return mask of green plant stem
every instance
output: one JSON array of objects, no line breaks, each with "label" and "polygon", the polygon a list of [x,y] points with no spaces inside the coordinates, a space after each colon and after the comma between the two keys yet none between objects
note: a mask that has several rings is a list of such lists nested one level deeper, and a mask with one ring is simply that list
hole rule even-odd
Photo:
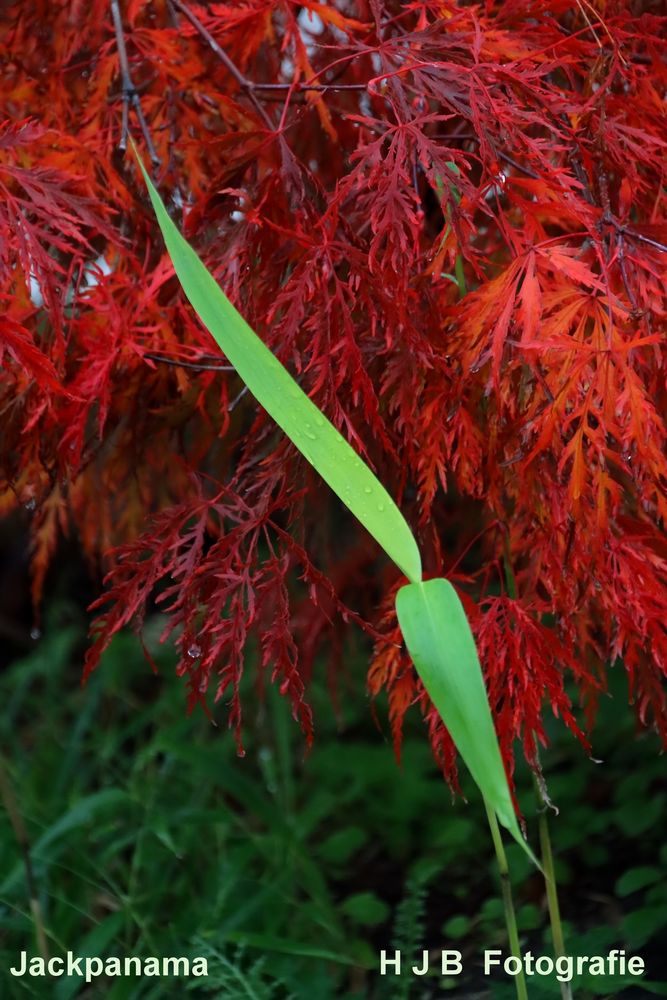
[{"label": "green plant stem", "polygon": [[459,291],[459,294],[462,299],[467,293],[467,289],[463,262],[463,258],[461,254],[457,254],[455,262],[455,274]]},{"label": "green plant stem", "polygon": [[511,954],[521,963],[521,970],[515,978],[516,991],[518,1000],[528,1000],[528,995],[526,981],[523,969],[523,962],[512,895],[508,864],[497,819],[493,809],[489,806],[485,799],[485,806],[497,860],[507,930]]},{"label": "green plant stem", "polygon": [[31,913],[34,926],[37,946],[40,955],[46,962],[49,958],[49,950],[47,942],[47,938],[31,856],[29,840],[23,819],[12,786],[8,770],[2,757],[0,757],[0,798],[8,815],[12,827],[22,856]]},{"label": "green plant stem", "polygon": [[[542,861],[545,877],[546,893],[552,936],[555,958],[565,956],[565,945],[559,905],[548,822],[545,803],[537,782],[535,781],[537,796],[542,807],[538,814],[538,823]],[[572,991],[569,983],[561,982],[560,987],[562,1000],[572,1000]]]}]

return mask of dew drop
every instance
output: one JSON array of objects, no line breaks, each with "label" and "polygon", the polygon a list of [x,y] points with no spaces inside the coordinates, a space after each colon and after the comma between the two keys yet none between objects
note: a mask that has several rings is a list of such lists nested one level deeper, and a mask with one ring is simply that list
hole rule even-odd
[{"label": "dew drop", "polygon": [[323,427],[325,424],[325,420],[320,416],[318,415],[314,417],[314,421],[315,425],[319,427]]},{"label": "dew drop", "polygon": [[35,510],[36,506],[36,502],[35,498],[30,498],[25,502],[24,507],[26,510],[31,512]]},{"label": "dew drop", "polygon": [[38,627],[33,627],[30,632],[30,636],[31,640],[36,641],[41,638],[41,631]]},{"label": "dew drop", "polygon": [[379,503],[377,506],[377,510],[380,512],[384,512],[385,508],[385,506],[383,503]]},{"label": "dew drop", "polygon": [[198,644],[194,643],[187,649],[187,655],[192,658],[195,659],[201,656],[201,648]]},{"label": "dew drop", "polygon": [[246,757],[246,752],[244,748],[240,745],[237,749],[237,757],[242,758]]},{"label": "dew drop", "polygon": [[308,431],[305,432],[305,436],[314,441],[317,440],[317,436],[314,432],[306,430]]},{"label": "dew drop", "polygon": [[367,486],[365,487],[364,488],[364,493],[369,495],[373,493],[372,487],[368,486]]}]

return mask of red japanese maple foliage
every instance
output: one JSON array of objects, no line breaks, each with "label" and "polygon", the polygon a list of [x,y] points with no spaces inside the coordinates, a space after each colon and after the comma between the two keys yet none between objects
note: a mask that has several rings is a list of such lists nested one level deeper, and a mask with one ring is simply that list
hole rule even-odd
[{"label": "red japanese maple foliage", "polygon": [[[176,219],[246,318],[381,477],[417,532],[428,572],[455,580],[473,624],[507,763],[517,738],[535,768],[547,709],[584,740],[610,663],[622,661],[639,719],[667,740],[666,362],[666,27],[659,3],[639,0],[426,0],[259,0],[204,4],[173,0],[37,0],[3,4],[0,14],[0,68],[5,122],[0,133],[0,319],[3,515],[22,504],[31,512],[33,595],[37,606],[60,533],[74,531],[89,562],[105,575],[85,671],[92,671],[113,635],[157,604],[176,643],[191,708],[225,699],[240,747],[242,718],[239,686],[248,647],[259,675],[278,683],[311,740],[307,685],[317,655],[329,657],[332,678],[344,669],[347,628],[362,625],[374,643],[368,683],[373,696],[386,688],[396,745],[407,709],[418,704],[446,774],[455,783],[455,754],[402,648],[391,600],[401,579],[250,397],[184,302],[126,143],[134,134]],[[566,686],[571,680],[586,710],[578,725]]]}]

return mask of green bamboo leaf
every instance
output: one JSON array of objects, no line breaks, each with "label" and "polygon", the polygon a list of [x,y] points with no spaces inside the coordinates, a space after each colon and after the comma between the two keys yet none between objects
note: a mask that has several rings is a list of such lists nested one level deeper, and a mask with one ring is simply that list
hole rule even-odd
[{"label": "green bamboo leaf", "polygon": [[231,303],[192,248],[178,231],[140,160],[137,156],[163,236],[177,275],[187,297],[203,323],[255,397],[342,501],[359,520],[407,577],[414,582],[421,580],[421,560],[416,542],[405,519],[388,493],[348,443],[303,391],[285,368],[255,333]]},{"label": "green bamboo leaf", "polygon": [[399,622],[408,650],[428,694],[440,715],[458,750],[488,804],[495,812],[499,820],[538,866],[519,829],[501,756],[476,647],[465,612],[453,586],[446,579],[432,579],[422,583],[410,584],[401,588],[397,594],[396,607]]}]

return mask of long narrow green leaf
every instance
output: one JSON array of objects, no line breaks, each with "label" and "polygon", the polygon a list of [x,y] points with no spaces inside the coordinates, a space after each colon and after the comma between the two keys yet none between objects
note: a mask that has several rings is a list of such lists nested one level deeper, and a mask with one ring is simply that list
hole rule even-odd
[{"label": "long narrow green leaf", "polygon": [[405,586],[397,593],[396,606],[400,626],[409,652],[429,696],[439,713],[460,754],[487,802],[503,824],[536,864],[536,860],[521,834],[509,790],[475,644],[465,612],[453,586],[446,579],[432,579],[425,582]]},{"label": "long narrow green leaf", "polygon": [[405,520],[384,487],[239,314],[171,220],[135,149],[156,215],[177,274],[188,299],[248,388],[312,465],[412,582],[398,592],[397,603],[399,622],[418,673],[478,786],[501,822],[535,861],[519,830],[500,753],[474,641],[465,613],[452,586],[444,580],[421,581],[421,562],[417,545]]},{"label": "long narrow green leaf", "polygon": [[187,297],[200,318],[254,396],[342,501],[360,521],[407,577],[414,582],[421,580],[421,560],[416,542],[405,519],[390,496],[371,471],[240,315],[172,221],[157,191],[139,160],[158,222],[175,269]]}]

